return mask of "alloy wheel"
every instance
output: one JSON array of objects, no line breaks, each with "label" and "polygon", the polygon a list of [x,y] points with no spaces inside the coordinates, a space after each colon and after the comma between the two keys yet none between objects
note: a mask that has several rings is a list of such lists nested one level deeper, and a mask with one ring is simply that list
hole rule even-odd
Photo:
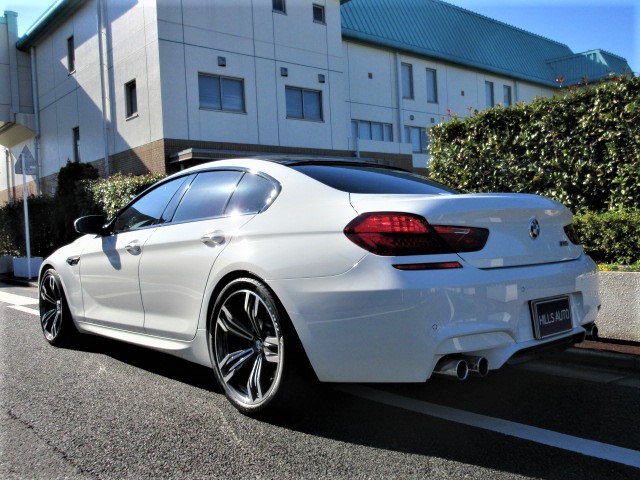
[{"label": "alloy wheel", "polygon": [[218,375],[226,394],[235,405],[244,410],[257,410],[268,404],[277,393],[283,366],[283,341],[278,313],[271,299],[262,293],[260,288],[240,288],[226,295],[217,313],[213,330],[212,346]]},{"label": "alloy wheel", "polygon": [[63,305],[63,298],[61,288],[55,275],[50,270],[45,273],[40,286],[40,316],[44,335],[49,342],[54,341],[58,336],[62,325]]}]

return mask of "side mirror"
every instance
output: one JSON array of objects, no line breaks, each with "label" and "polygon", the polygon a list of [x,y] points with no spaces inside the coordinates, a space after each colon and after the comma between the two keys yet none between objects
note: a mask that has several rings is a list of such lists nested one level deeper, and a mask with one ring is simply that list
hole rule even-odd
[{"label": "side mirror", "polygon": [[104,231],[105,217],[101,215],[89,215],[77,219],[74,223],[74,227],[77,232],[83,234],[94,234],[101,235]]}]

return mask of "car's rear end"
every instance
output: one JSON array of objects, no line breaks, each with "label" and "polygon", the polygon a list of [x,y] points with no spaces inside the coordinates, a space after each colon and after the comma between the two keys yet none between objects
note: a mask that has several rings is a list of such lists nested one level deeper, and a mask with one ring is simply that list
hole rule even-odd
[{"label": "car's rear end", "polygon": [[[571,236],[571,212],[557,202],[534,195],[502,194],[456,194],[436,186],[428,193],[419,193],[409,184],[405,194],[397,186],[384,193],[385,185],[375,185],[368,194],[365,180],[349,195],[355,216],[342,230],[346,238],[363,250],[363,258],[347,272],[337,276],[283,281],[279,284],[296,302],[294,323],[305,324],[298,331],[319,379],[328,381],[414,382],[427,380],[436,370],[464,376],[468,367],[480,375],[500,367],[517,352],[558,342],[583,339],[586,325],[594,323],[600,303],[596,267]],[[316,174],[311,166],[300,170],[329,183],[331,174]],[[392,172],[394,185],[402,175]]]}]

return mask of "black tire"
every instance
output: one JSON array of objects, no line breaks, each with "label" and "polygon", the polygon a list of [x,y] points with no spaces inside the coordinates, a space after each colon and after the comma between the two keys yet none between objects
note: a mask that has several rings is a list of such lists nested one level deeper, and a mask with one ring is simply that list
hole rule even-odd
[{"label": "black tire", "polygon": [[43,274],[40,280],[39,289],[39,303],[41,326],[45,339],[52,345],[59,347],[66,346],[70,346],[77,340],[78,332],[72,319],[60,277],[54,269],[48,269]]},{"label": "black tire", "polygon": [[209,351],[215,376],[227,398],[234,407],[243,413],[252,414],[283,405],[286,399],[295,393],[297,376],[295,365],[297,337],[285,312],[265,285],[253,278],[241,278],[232,281],[221,291],[215,303],[208,327]]}]

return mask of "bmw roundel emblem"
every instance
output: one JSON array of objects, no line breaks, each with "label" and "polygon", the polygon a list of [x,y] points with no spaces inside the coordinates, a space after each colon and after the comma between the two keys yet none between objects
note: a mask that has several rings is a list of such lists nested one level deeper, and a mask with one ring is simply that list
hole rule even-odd
[{"label": "bmw roundel emblem", "polygon": [[540,225],[537,219],[535,218],[531,218],[529,222],[529,228],[528,226],[529,235],[532,239],[536,239],[540,234]]}]

